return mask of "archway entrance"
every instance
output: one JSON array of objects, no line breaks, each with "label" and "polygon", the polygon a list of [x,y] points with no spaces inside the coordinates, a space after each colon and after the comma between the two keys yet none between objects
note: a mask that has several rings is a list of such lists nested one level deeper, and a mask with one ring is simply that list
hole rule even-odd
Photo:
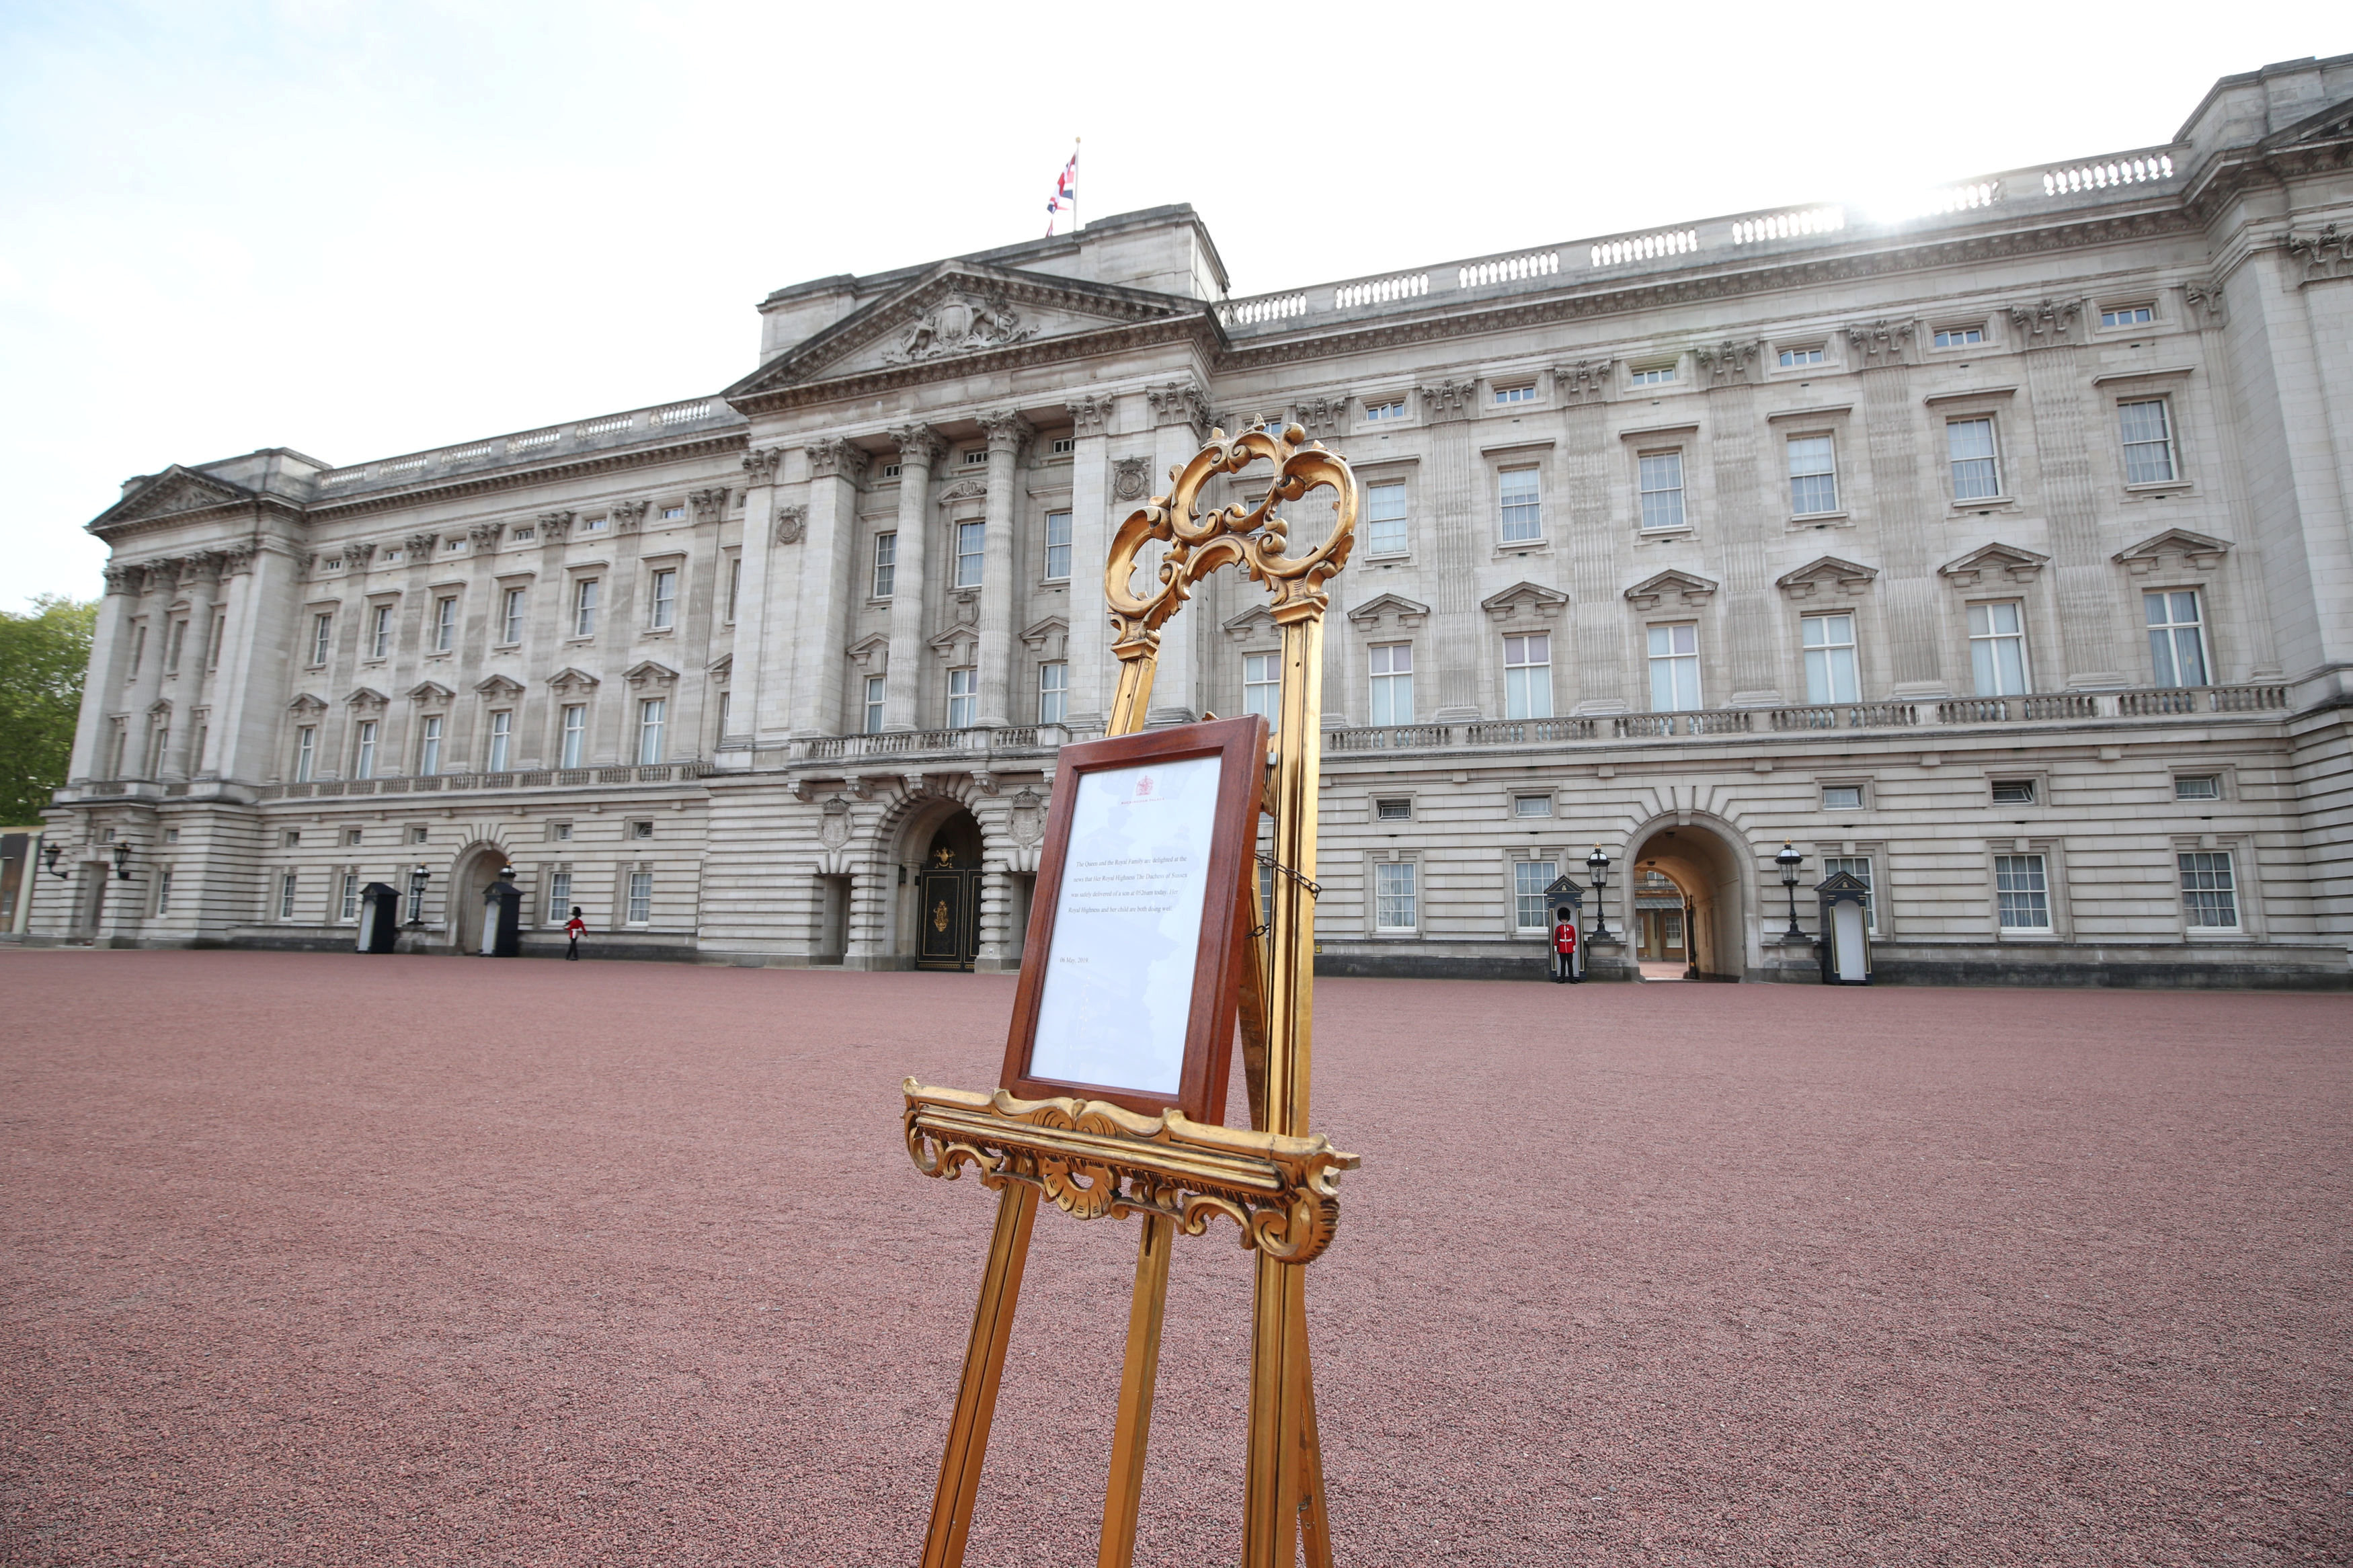
[{"label": "archway entrance", "polygon": [[474,954],[480,951],[485,910],[484,896],[501,870],[510,863],[508,854],[496,845],[480,844],[462,852],[449,882],[448,924],[455,952]]},{"label": "archway entrance", "polygon": [[918,926],[914,948],[917,968],[970,971],[977,955],[982,884],[982,834],[978,824],[969,812],[959,808],[941,820],[925,839],[916,877]]},{"label": "archway entrance", "polygon": [[1741,865],[1735,847],[1713,828],[1690,822],[1655,828],[1640,842],[1630,859],[1627,937],[1643,980],[1739,980],[1746,968],[1746,940]]}]

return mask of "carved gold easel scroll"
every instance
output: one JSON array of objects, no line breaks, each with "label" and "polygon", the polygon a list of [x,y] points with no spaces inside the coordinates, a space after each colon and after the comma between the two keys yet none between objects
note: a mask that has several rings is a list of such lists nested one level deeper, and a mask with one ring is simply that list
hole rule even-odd
[{"label": "carved gold easel scroll", "polygon": [[[1256,1258],[1242,1568],[1293,1568],[1303,1542],[1311,1568],[1330,1568],[1331,1550],[1306,1332],[1303,1267],[1328,1245],[1337,1222],[1336,1173],[1358,1163],[1307,1131],[1324,584],[1344,567],[1353,544],[1362,490],[1345,459],[1307,440],[1298,426],[1226,436],[1221,430],[1115,533],[1104,586],[1122,670],[1105,731],[1113,736],[1142,730],[1154,682],[1161,628],[1211,572],[1233,563],[1270,590],[1282,640],[1282,684],[1265,811],[1273,816],[1271,907],[1261,908],[1257,877],[1248,877],[1234,918],[1235,942],[1244,947],[1239,1014],[1252,1130],[1198,1125],[1177,1111],[1147,1118],[1103,1102],[1061,1098],[1038,1101],[904,1084],[906,1143],[920,1171],[952,1180],[969,1166],[1001,1197],[922,1562],[924,1568],[960,1568],[1033,1222],[1042,1197],[1081,1218],[1140,1215],[1143,1224],[1101,1538],[1099,1568],[1128,1568],[1132,1562],[1174,1237],[1230,1217]],[[1334,492],[1336,513],[1328,537],[1296,555],[1278,508],[1321,488]],[[1199,509],[1202,488],[1262,460],[1275,471],[1257,505]],[[1148,594],[1134,590],[1147,546],[1164,544]]]}]

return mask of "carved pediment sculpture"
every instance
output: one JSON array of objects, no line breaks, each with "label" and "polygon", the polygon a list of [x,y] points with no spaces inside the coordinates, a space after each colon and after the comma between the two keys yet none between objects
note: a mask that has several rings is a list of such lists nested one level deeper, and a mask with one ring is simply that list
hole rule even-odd
[{"label": "carved pediment sculpture", "polygon": [[1704,605],[1718,591],[1719,584],[1681,570],[1671,570],[1658,574],[1626,590],[1623,597],[1640,610],[1651,610],[1671,600],[1683,606],[1695,608]]},{"label": "carved pediment sculpture", "polygon": [[1792,598],[1810,597],[1823,588],[1833,584],[1844,592],[1854,593],[1869,587],[1878,574],[1875,568],[1825,555],[1777,579],[1776,584]]},{"label": "carved pediment sculpture", "polygon": [[1569,600],[1567,594],[1524,580],[1482,601],[1482,607],[1492,621],[1526,626],[1557,619]]},{"label": "carved pediment sculpture", "polygon": [[1981,547],[1938,568],[1938,574],[1957,587],[1974,587],[1983,581],[2003,579],[2019,583],[2031,583],[2051,558],[2046,555],[1996,542]]},{"label": "carved pediment sculpture", "polygon": [[881,354],[884,363],[902,364],[1005,347],[1034,336],[1038,329],[999,291],[958,290],[923,312]]},{"label": "carved pediment sculpture", "polygon": [[1392,623],[1400,629],[1419,626],[1430,614],[1430,607],[1394,593],[1383,593],[1346,612],[1348,620],[1362,630],[1384,629]]},{"label": "carved pediment sculpture", "polygon": [[2210,571],[2221,564],[2226,552],[2232,547],[2230,542],[2181,529],[2168,529],[2115,555],[2113,559],[2137,575],[2165,567],[2184,565],[2199,571]]},{"label": "carved pediment sculpture", "polygon": [[159,474],[132,482],[121,499],[92,522],[91,528],[101,532],[110,526],[249,500],[255,492],[238,485],[174,464]]}]

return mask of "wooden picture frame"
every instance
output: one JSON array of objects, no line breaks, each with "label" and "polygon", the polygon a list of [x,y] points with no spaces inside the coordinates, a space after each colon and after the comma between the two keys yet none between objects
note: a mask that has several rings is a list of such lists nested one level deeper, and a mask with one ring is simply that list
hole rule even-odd
[{"label": "wooden picture frame", "polygon": [[[1004,1089],[1027,1100],[1068,1096],[1103,1100],[1147,1116],[1174,1109],[1204,1124],[1222,1121],[1245,947],[1235,940],[1237,912],[1255,848],[1269,732],[1265,720],[1253,714],[1067,745],[1060,752],[1001,1079]],[[1200,895],[1198,931],[1189,926],[1194,889]],[[1180,1056],[1175,1008],[1184,999]]]}]

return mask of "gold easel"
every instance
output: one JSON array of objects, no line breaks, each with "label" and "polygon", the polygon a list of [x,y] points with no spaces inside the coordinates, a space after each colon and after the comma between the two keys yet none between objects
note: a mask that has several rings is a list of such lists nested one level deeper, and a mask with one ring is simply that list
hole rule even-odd
[{"label": "gold easel", "polygon": [[[1242,1568],[1293,1568],[1303,1537],[1310,1568],[1331,1568],[1331,1550],[1306,1330],[1303,1267],[1328,1245],[1337,1222],[1336,1173],[1358,1163],[1308,1129],[1324,584],[1346,563],[1361,504],[1361,488],[1346,463],[1293,426],[1227,437],[1220,430],[1114,536],[1104,579],[1121,672],[1105,733],[1142,731],[1154,681],[1161,627],[1210,572],[1235,563],[1272,592],[1283,667],[1266,811],[1273,816],[1271,908],[1261,909],[1256,877],[1246,877],[1234,918],[1241,979],[1239,1014],[1251,1131],[1194,1124],[1179,1110],[1148,1118],[1103,1102],[1065,1099],[1032,1101],[906,1084],[905,1140],[919,1170],[953,1179],[967,1164],[1002,1194],[922,1560],[923,1568],[960,1568],[1031,1231],[1041,1196],[1082,1218],[1140,1214],[1143,1222],[1101,1536],[1099,1568],[1131,1565],[1175,1234],[1200,1235],[1216,1214],[1235,1219],[1256,1260]],[[1318,488],[1334,491],[1336,513],[1330,535],[1304,555],[1287,554],[1287,525],[1273,509]],[[1202,486],[1263,458],[1277,470],[1261,503],[1198,510]],[[1165,542],[1154,591],[1139,599],[1130,588],[1143,549]]]}]

